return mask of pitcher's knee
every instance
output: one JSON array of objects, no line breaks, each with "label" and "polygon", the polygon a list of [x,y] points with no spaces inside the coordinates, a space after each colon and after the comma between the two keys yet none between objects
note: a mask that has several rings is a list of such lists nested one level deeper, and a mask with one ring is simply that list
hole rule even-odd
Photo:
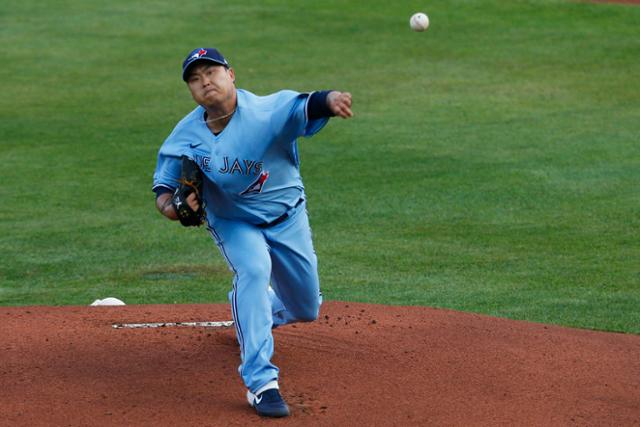
[{"label": "pitcher's knee", "polygon": [[297,316],[297,321],[300,322],[312,322],[316,320],[317,320],[317,314],[307,313],[303,314],[305,315]]},{"label": "pitcher's knee", "polygon": [[319,312],[319,304],[315,304],[312,306],[306,307],[295,314],[296,319],[300,322],[310,322],[314,321],[318,318]]}]

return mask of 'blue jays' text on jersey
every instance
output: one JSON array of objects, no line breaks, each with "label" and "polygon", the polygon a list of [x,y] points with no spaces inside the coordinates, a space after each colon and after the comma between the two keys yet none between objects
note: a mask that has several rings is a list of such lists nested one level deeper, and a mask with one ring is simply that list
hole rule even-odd
[{"label": "'blue jays' text on jersey", "polygon": [[230,121],[220,134],[214,135],[204,121],[204,108],[199,106],[179,122],[160,149],[153,184],[154,191],[157,187],[177,188],[181,170],[180,156],[185,155],[197,162],[206,177],[203,192],[208,218],[215,217],[241,220],[256,224],[271,222],[296,204],[303,194],[304,188],[300,174],[296,139],[301,136],[311,136],[320,130],[327,122],[328,118],[309,120],[307,114],[308,95],[286,90],[262,97],[238,88],[237,93],[237,108]]}]

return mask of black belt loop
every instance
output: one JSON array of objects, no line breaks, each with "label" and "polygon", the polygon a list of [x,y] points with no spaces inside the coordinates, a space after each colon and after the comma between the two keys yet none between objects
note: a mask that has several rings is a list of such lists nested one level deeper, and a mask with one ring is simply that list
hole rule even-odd
[{"label": "black belt loop", "polygon": [[[279,224],[283,222],[287,219],[289,218],[289,212],[287,212],[282,215],[274,220],[274,221],[267,223],[258,224],[257,227],[260,228],[264,229],[265,228],[269,228]],[[296,208],[304,202],[304,198],[302,196],[296,203],[292,209]]]}]

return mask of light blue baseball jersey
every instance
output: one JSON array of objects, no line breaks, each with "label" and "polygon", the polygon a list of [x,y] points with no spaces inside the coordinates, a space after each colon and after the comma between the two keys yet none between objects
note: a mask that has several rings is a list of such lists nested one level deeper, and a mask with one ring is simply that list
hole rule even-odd
[{"label": "light blue baseball jersey", "polygon": [[[308,120],[309,95],[287,90],[263,97],[237,89],[237,109],[223,131],[215,136],[205,124],[205,109],[200,105],[179,122],[160,149],[154,177],[154,190],[176,188],[181,174],[181,156],[185,155],[197,162],[205,176],[203,191],[209,230],[234,275],[233,288],[229,295],[236,333],[241,349],[241,363],[239,371],[247,388],[254,393],[277,380],[279,370],[271,361],[273,350],[272,327],[299,321],[309,321],[317,318],[321,298],[316,258],[305,204],[301,201],[305,193],[300,174],[296,138],[315,134],[327,123],[328,118]],[[287,213],[286,221],[273,225],[273,221]],[[270,227],[255,226],[266,224]]]},{"label": "light blue baseball jersey", "polygon": [[205,109],[200,105],[180,121],[163,144],[159,152],[153,185],[154,191],[160,187],[176,189],[180,175],[180,156],[185,155],[197,162],[205,176],[203,196],[209,221],[219,218],[245,221],[254,224],[270,223],[295,205],[303,194],[304,189],[299,170],[299,161],[296,141],[299,136],[312,136],[327,123],[328,117],[309,121],[307,113],[308,94],[285,90],[266,96],[259,96],[241,89],[237,89],[237,108],[230,121],[221,133],[214,135],[205,123]]}]

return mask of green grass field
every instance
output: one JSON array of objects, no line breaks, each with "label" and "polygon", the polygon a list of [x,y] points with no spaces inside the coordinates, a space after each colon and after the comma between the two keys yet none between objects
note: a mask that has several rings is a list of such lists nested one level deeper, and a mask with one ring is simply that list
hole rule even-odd
[{"label": "green grass field", "polygon": [[[349,121],[334,119],[321,134],[299,143],[323,290],[327,299],[452,308],[510,318],[639,334],[640,326],[640,7],[547,0],[367,1],[182,1],[132,2],[8,0],[0,6],[2,52],[0,112],[2,179],[0,190],[0,305],[85,305],[97,298],[116,296],[131,304],[224,302],[232,275],[205,229],[185,229],[162,218],[155,210],[151,184],[157,150],[176,122],[194,106],[180,75],[181,60],[192,47],[217,45],[236,69],[237,85],[263,95],[286,87],[301,91],[329,88],[351,91],[356,117]],[[417,10],[429,13],[432,27],[424,34],[408,29],[408,17]]]}]

